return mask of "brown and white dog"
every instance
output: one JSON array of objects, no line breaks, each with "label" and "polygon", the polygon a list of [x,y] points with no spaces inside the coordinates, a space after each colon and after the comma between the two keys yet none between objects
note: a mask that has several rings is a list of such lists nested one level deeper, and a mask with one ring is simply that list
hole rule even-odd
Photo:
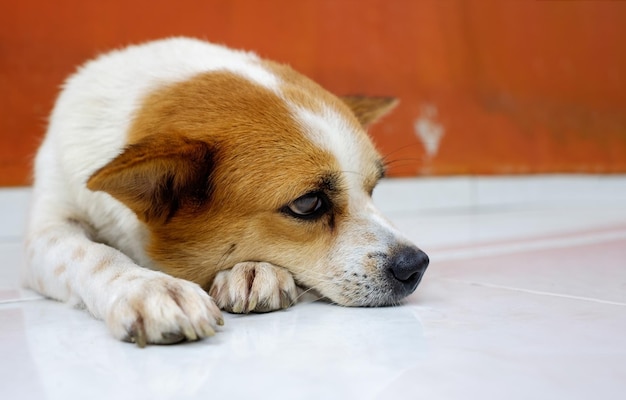
[{"label": "brown and white dog", "polygon": [[96,317],[104,320],[115,338],[138,343],[171,343],[210,336],[223,321],[219,308],[236,313],[263,312],[289,307],[297,300],[296,285],[314,289],[333,302],[346,306],[391,306],[415,290],[428,264],[428,257],[398,233],[374,207],[370,195],[386,168],[364,130],[397,103],[391,98],[336,97],[290,68],[246,53],[192,39],[172,38],[114,51],[87,63],[68,79],[52,113],[48,131],[36,158],[33,208],[26,242],[28,263],[24,271],[25,284],[49,297],[87,308]]}]

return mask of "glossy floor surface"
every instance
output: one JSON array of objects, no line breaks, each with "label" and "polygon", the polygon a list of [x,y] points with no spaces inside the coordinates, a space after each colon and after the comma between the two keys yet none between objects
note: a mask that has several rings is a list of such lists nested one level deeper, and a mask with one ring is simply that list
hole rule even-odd
[{"label": "glossy floor surface", "polygon": [[19,288],[20,245],[30,192],[26,190],[0,190],[0,399],[396,399],[620,399],[626,392],[626,177],[558,177],[476,178],[387,181],[375,192],[376,201],[392,220],[431,256],[431,265],[418,290],[399,307],[371,309],[344,308],[308,299],[285,311],[250,316],[226,315],[226,324],[215,337],[200,342],[171,346],[150,346],[143,349],[111,339],[103,323],[82,312]]}]

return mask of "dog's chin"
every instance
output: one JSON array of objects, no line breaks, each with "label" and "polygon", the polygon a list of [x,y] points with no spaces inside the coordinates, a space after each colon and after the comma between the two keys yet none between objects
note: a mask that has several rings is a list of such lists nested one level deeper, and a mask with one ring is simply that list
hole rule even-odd
[{"label": "dog's chin", "polygon": [[346,307],[393,307],[401,305],[409,295],[414,292],[415,288],[410,291],[395,292],[388,290],[369,290],[368,292],[356,294],[348,291],[341,293],[324,294],[313,289],[307,289],[307,293],[314,293],[319,296],[315,300]]},{"label": "dog's chin", "polygon": [[363,299],[347,300],[343,299],[339,301],[332,300],[331,298],[323,296],[320,297],[315,300],[330,304],[337,305],[344,307],[364,308],[395,307],[401,305],[406,297],[407,296],[396,299],[390,299],[375,301],[370,300],[364,301]]}]

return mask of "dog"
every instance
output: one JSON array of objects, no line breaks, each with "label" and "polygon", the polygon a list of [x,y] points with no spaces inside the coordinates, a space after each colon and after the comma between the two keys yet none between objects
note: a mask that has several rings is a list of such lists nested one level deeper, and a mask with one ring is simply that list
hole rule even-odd
[{"label": "dog", "polygon": [[398,102],[395,98],[354,96],[338,98],[288,66],[262,59],[258,55],[188,38],[170,38],[114,50],[82,65],[66,82],[53,108],[46,134],[35,159],[32,210],[26,236],[24,284],[50,298],[85,308],[95,317],[103,320],[114,337],[140,346],[198,340],[213,335],[223,322],[221,310],[236,313],[266,312],[290,307],[298,299],[298,288],[312,288],[333,303],[344,306],[392,306],[414,291],[428,266],[429,258],[391,225],[372,204],[371,193],[385,173],[385,163],[366,134],[366,128],[390,111]]}]

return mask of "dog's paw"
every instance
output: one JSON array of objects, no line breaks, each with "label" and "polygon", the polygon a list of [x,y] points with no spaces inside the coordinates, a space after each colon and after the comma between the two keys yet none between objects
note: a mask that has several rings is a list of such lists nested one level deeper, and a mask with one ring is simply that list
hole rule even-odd
[{"label": "dog's paw", "polygon": [[156,344],[172,344],[187,340],[193,341],[214,335],[217,325],[224,325],[221,312],[211,297],[197,284],[187,281],[167,276],[146,278],[138,278],[130,283],[111,305],[105,319],[107,325],[115,337],[122,340],[136,343],[140,348],[149,343]]},{"label": "dog's paw", "polygon": [[294,304],[297,298],[297,289],[291,273],[285,269],[265,262],[243,262],[235,265],[232,269],[219,272],[212,285],[210,293],[221,309],[234,313],[267,312],[286,308]]}]

